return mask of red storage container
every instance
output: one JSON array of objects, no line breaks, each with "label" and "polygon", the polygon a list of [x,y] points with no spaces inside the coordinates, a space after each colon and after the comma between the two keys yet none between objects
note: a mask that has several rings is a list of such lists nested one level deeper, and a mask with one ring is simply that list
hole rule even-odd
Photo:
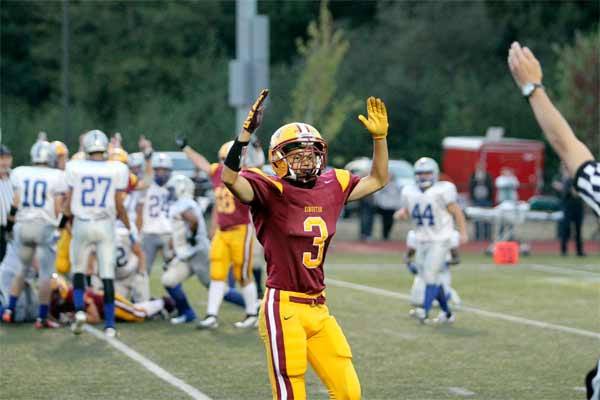
[{"label": "red storage container", "polygon": [[502,168],[507,167],[512,169],[519,180],[520,184],[518,192],[520,200],[526,200],[539,193],[543,183],[544,145],[542,141],[512,138],[504,138],[496,140],[487,139],[483,137],[446,137],[443,141],[443,151],[442,170],[457,187],[459,193],[468,195],[470,178],[474,172],[477,164],[480,160],[485,162],[487,171],[494,179],[499,176]]}]

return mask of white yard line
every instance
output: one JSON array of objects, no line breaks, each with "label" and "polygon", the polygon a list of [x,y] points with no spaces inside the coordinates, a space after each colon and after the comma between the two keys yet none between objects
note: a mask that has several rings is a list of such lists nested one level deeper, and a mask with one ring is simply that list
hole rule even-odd
[{"label": "white yard line", "polygon": [[448,392],[452,394],[464,397],[469,397],[475,395],[476,393],[464,388],[458,387],[448,387]]},{"label": "white yard line", "polygon": [[545,272],[555,273],[567,275],[580,276],[583,278],[592,278],[599,279],[600,277],[600,272],[595,272],[576,269],[551,266],[544,265],[540,264],[525,264],[524,266],[533,270]]},{"label": "white yard line", "polygon": [[143,356],[119,340],[114,338],[109,338],[101,331],[88,325],[84,325],[84,330],[99,339],[105,341],[118,350],[164,381],[187,394],[192,398],[196,400],[211,400],[208,396],[198,390],[180,379],[174,376],[156,364]]},{"label": "white yard line", "polygon": [[[488,311],[473,307],[463,305],[460,309],[468,312],[482,316],[511,322],[540,328],[548,330],[553,330],[583,336],[600,339],[600,333],[550,323],[513,316],[496,312]],[[348,288],[382,296],[395,298],[407,301],[410,301],[410,296],[406,294],[345,281],[327,278],[326,284],[333,286]]]}]

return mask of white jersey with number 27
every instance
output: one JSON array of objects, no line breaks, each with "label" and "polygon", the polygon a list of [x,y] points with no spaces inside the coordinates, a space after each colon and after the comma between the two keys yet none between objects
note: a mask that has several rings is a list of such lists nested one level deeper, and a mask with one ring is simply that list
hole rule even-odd
[{"label": "white jersey with number 27", "polygon": [[72,188],[71,211],[75,217],[85,220],[95,220],[109,218],[114,220],[116,216],[115,193],[119,190],[125,190],[128,184],[129,176],[129,171],[127,166],[121,162],[113,161],[75,160],[67,163],[66,170],[66,182]]},{"label": "white jersey with number 27", "polygon": [[451,238],[454,230],[454,223],[452,215],[447,210],[448,205],[457,201],[457,193],[455,185],[446,181],[438,181],[427,189],[423,191],[415,184],[408,185],[403,188],[401,198],[402,207],[406,208],[415,226],[415,236],[418,241],[443,241]]}]

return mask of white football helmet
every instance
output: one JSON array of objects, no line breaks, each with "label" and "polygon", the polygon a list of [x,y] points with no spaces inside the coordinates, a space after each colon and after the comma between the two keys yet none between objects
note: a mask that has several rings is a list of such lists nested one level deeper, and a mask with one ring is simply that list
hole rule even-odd
[{"label": "white football helmet", "polygon": [[173,167],[172,159],[171,158],[168,154],[164,153],[155,153],[153,157],[152,163],[152,167],[155,169],[158,168],[162,168],[171,170]]},{"label": "white football helmet", "polygon": [[167,188],[174,199],[177,200],[188,198],[189,199],[193,199],[194,191],[194,185],[193,181],[189,178],[183,175],[178,174],[171,177],[168,181],[166,185]]},{"label": "white football helmet", "polygon": [[[438,180],[439,174],[439,167],[436,161],[431,158],[427,157],[422,157],[415,162],[414,167],[415,179],[418,186],[422,189],[426,189],[432,186]],[[431,174],[431,177],[424,177],[423,174]]]},{"label": "white football helmet", "polygon": [[32,147],[30,152],[31,158],[32,163],[37,164],[53,164],[56,157],[53,145],[47,141],[43,140],[37,140]]},{"label": "white football helmet", "polygon": [[106,152],[108,149],[109,142],[107,137],[103,131],[97,130],[93,130],[86,133],[83,138],[83,148],[84,152],[88,154],[92,153],[101,152]]}]

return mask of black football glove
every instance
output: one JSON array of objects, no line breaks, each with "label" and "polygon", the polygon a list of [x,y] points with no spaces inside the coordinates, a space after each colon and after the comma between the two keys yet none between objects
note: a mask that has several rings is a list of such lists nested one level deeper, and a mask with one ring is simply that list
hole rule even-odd
[{"label": "black football glove", "polygon": [[177,146],[182,150],[187,146],[187,140],[185,136],[178,136],[175,140]]}]

